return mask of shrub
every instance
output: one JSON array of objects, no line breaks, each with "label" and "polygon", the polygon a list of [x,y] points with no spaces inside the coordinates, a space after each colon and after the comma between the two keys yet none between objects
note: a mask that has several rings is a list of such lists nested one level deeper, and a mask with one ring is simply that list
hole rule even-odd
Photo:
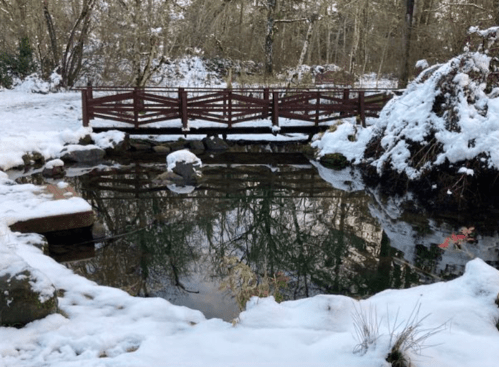
[{"label": "shrub", "polygon": [[227,273],[225,280],[220,284],[220,289],[230,290],[235,297],[238,305],[241,311],[245,309],[246,304],[249,299],[254,296],[263,297],[274,296],[276,302],[280,302],[284,300],[284,296],[281,292],[282,289],[287,287],[288,278],[282,272],[278,272],[271,277],[268,277],[267,274],[260,278],[253,272],[249,266],[239,261],[237,257],[232,256],[223,258],[221,266]]},{"label": "shrub", "polygon": [[11,88],[13,83],[13,78],[16,77],[20,79],[23,79],[37,70],[33,57],[33,52],[28,38],[24,37],[19,42],[18,51],[16,55],[5,52],[0,53],[0,86],[7,88]]}]

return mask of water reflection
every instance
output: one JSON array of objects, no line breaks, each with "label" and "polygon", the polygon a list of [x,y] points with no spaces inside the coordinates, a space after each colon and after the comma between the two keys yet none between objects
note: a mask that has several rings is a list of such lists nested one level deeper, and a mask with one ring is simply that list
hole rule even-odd
[{"label": "water reflection", "polygon": [[[339,173],[316,168],[305,161],[296,165],[288,164],[264,165],[212,164],[204,167],[204,181],[198,189],[188,194],[177,194],[154,182],[154,178],[165,169],[164,164],[146,163],[95,169],[84,175],[67,179],[96,210],[109,238],[98,245],[93,258],[68,263],[69,267],[98,283],[121,288],[135,295],[164,297],[173,303],[199,309],[208,317],[221,317],[229,321],[239,313],[232,297],[217,289],[223,275],[220,266],[221,257],[235,255],[260,275],[283,271],[291,280],[284,294],[289,300],[325,293],[364,297],[388,288],[403,288],[450,278],[460,274],[467,259],[460,255],[444,253],[437,245],[458,225],[469,224],[431,220],[407,198],[382,198],[374,191],[363,191]],[[497,262],[497,234],[480,238],[475,252],[489,262]]]}]

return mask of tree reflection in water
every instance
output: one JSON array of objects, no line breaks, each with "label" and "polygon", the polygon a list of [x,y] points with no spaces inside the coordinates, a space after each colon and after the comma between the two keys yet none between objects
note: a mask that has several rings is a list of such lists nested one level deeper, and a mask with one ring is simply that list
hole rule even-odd
[{"label": "tree reflection in water", "polygon": [[437,250],[417,249],[416,263],[405,260],[401,251],[394,248],[377,219],[372,216],[369,206],[373,199],[364,191],[348,192],[335,189],[319,177],[314,167],[284,165],[277,167],[216,165],[204,167],[204,182],[192,194],[176,194],[152,180],[164,170],[164,165],[134,164],[115,169],[94,170],[89,174],[75,178],[76,189],[94,206],[109,235],[129,234],[119,238],[105,241],[92,259],[68,264],[75,271],[99,283],[122,288],[135,295],[164,297],[174,303],[202,309],[208,317],[216,316],[231,320],[238,307],[217,288],[223,276],[220,263],[223,256],[237,256],[258,274],[273,274],[282,270],[291,280],[285,292],[286,299],[296,299],[325,293],[364,297],[388,288],[402,288],[439,279],[428,275],[435,271],[441,256]]}]

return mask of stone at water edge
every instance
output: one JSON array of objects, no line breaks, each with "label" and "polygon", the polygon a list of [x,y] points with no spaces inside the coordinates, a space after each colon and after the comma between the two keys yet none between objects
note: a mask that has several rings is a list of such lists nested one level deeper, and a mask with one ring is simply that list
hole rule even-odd
[{"label": "stone at water edge", "polygon": [[0,271],[0,325],[5,326],[10,326],[21,327],[32,321],[43,318],[58,311],[58,302],[55,288],[47,277],[38,270],[31,267],[17,255],[10,253],[1,253],[2,259]]},{"label": "stone at water edge", "polygon": [[196,185],[198,181],[198,179],[200,175],[196,169],[194,167],[194,163],[177,162],[174,168],[173,169],[173,173],[177,174],[178,176],[182,177],[183,180],[182,184],[185,185]]},{"label": "stone at water edge", "polygon": [[228,150],[229,148],[228,144],[223,140],[216,136],[211,136],[213,137],[207,137],[202,140],[207,150],[216,151],[221,151]]},{"label": "stone at water edge", "polygon": [[102,149],[94,145],[81,146],[77,145],[69,145],[64,148],[60,153],[61,157],[60,158],[64,161],[83,163],[94,163],[100,161],[105,155],[105,151]]},{"label": "stone at water edge", "polygon": [[154,146],[153,149],[154,152],[160,154],[167,154],[171,152],[171,148],[167,146],[161,145],[156,145],[158,146]]},{"label": "stone at water edge", "polygon": [[[174,182],[177,184],[183,186],[192,185],[196,185],[202,174],[196,169],[202,166],[202,162],[196,155],[192,153],[188,150],[180,150],[169,154],[166,159],[167,168],[168,172],[172,173],[182,178],[182,182]],[[172,179],[173,182],[176,181],[175,176],[170,175],[169,179]],[[162,178],[166,178],[164,174]]]},{"label": "stone at water edge", "polygon": [[193,140],[188,143],[189,149],[195,154],[200,154],[204,153],[205,149],[205,146],[203,142],[199,140]]},{"label": "stone at water edge", "polygon": [[64,163],[63,161],[59,159],[55,159],[48,162],[46,164],[42,172],[42,176],[52,178],[62,178],[65,174],[66,172],[64,167]]}]

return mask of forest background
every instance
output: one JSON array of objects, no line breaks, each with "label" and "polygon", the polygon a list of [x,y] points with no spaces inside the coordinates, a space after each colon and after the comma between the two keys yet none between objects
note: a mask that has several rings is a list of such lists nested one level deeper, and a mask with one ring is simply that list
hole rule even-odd
[{"label": "forest background", "polygon": [[95,84],[144,86],[151,84],[151,77],[165,65],[180,57],[197,55],[209,60],[220,60],[225,73],[242,62],[249,62],[250,67],[236,68],[235,78],[252,80],[252,73],[264,78],[260,81],[270,82],[276,72],[304,65],[324,65],[333,64],[354,75],[373,73],[398,79],[398,87],[403,89],[416,72],[416,61],[424,59],[430,64],[444,62],[460,53],[468,41],[469,26],[477,26],[483,29],[499,24],[499,0],[233,0],[0,0],[0,87],[10,87],[16,77],[21,79],[34,72],[47,79],[57,71],[62,88],[85,84],[91,81]]}]

